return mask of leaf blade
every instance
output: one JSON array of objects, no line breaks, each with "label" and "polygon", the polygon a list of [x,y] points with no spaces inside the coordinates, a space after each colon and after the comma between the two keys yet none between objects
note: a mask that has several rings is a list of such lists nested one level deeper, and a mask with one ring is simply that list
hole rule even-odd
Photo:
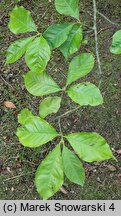
[{"label": "leaf blade", "polygon": [[40,105],[39,109],[39,113],[40,117],[44,118],[48,115],[52,113],[55,113],[59,110],[60,106],[61,98],[56,96],[54,97],[48,97],[44,99]]},{"label": "leaf blade", "polygon": [[25,59],[26,63],[31,70],[32,71],[43,72],[46,67],[48,62],[50,59],[50,55],[51,53],[50,48],[47,42],[43,37],[44,36],[40,36],[40,37],[35,38],[32,42],[28,47],[25,55]]},{"label": "leaf blade", "polygon": [[69,66],[69,69],[67,77],[67,85],[70,84],[80,78],[85,76],[86,75],[91,71],[94,66],[94,58],[92,54],[88,53],[81,53],[81,54],[73,58]]},{"label": "leaf blade", "polygon": [[64,1],[60,0],[55,0],[55,6],[57,11],[61,14],[68,15],[66,16],[71,16],[77,19],[79,19],[79,13],[78,0],[62,0]]},{"label": "leaf blade", "polygon": [[63,152],[62,155],[63,162],[64,172],[68,179],[72,182],[80,185],[83,186],[85,179],[85,174],[84,169],[81,162],[68,148],[64,146]]},{"label": "leaf blade", "polygon": [[[17,131],[16,135],[18,136],[19,140],[22,144],[23,146],[33,148],[40,146],[48,142],[59,135],[58,134],[56,131],[49,123],[42,119],[36,116],[28,116],[30,117],[26,117],[26,121],[24,122],[23,126],[17,129]],[[23,121],[22,119],[21,123]],[[20,122],[20,117],[19,120]]]},{"label": "leaf blade", "polygon": [[88,105],[95,106],[99,105],[103,103],[103,98],[101,94],[99,89],[93,84],[88,82],[82,82],[84,83],[80,83],[73,86],[68,89],[67,92],[68,96],[75,102],[81,106],[86,106]]},{"label": "leaf blade", "polygon": [[26,120],[29,118],[34,116],[31,111],[30,111],[27,109],[23,109],[18,115],[18,122],[23,125],[24,123],[25,125]]},{"label": "leaf blade", "polygon": [[17,5],[12,11],[10,14],[10,20],[8,26],[11,32],[13,32],[15,34],[30,32],[37,32],[37,28],[33,20],[29,11],[27,10],[22,6],[17,7]]},{"label": "leaf blade", "polygon": [[59,46],[65,42],[68,36],[69,32],[72,28],[74,24],[70,24],[66,23],[67,24],[56,24],[48,27],[46,31],[43,34],[44,37],[48,42],[52,50],[53,49],[58,48]]},{"label": "leaf blade", "polygon": [[17,40],[10,45],[7,51],[7,54],[6,63],[9,64],[16,62],[19,58],[21,58],[26,51],[27,47],[29,44],[34,38],[35,37],[31,37],[27,38],[24,38]]},{"label": "leaf blade", "polygon": [[48,94],[57,92],[61,90],[60,88],[52,78],[45,72],[40,73],[38,72],[33,72],[31,71],[29,72],[25,75],[24,80],[26,88],[28,91],[29,92],[33,95],[38,96],[43,96]]},{"label": "leaf blade", "polygon": [[103,137],[98,134],[94,132],[82,132],[78,133],[74,133],[66,136],[66,138],[69,142],[70,144],[81,159],[87,162],[101,161],[109,159],[114,157],[111,151],[109,146]]},{"label": "leaf blade", "polygon": [[47,199],[56,193],[61,187],[63,183],[63,172],[62,161],[61,154],[60,145],[57,145],[53,151],[49,153],[49,154],[43,161],[38,168],[35,175],[35,184],[37,188],[37,190],[40,195],[43,199]]},{"label": "leaf blade", "polygon": [[116,32],[115,33],[113,36],[112,44],[110,48],[110,52],[114,54],[121,54],[121,30],[119,30]]},{"label": "leaf blade", "polygon": [[63,54],[66,59],[77,51],[78,51],[79,47],[80,49],[82,38],[83,38],[82,34],[82,30],[80,26],[76,25],[74,25],[70,31],[68,35],[67,39],[59,48],[60,50]]}]

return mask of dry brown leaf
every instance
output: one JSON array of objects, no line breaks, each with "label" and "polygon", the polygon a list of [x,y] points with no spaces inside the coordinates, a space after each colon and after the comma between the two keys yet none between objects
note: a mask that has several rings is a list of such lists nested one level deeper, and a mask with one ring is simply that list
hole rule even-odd
[{"label": "dry brown leaf", "polygon": [[9,101],[5,101],[3,104],[5,107],[10,108],[16,108],[16,107],[13,103]]},{"label": "dry brown leaf", "polygon": [[118,177],[121,177],[121,173],[120,174],[119,172]]}]

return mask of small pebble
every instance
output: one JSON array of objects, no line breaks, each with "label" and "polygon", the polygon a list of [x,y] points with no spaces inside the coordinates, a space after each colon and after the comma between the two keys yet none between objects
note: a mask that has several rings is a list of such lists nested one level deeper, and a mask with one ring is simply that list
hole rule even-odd
[{"label": "small pebble", "polygon": [[69,191],[73,194],[74,194],[74,191]]},{"label": "small pebble", "polygon": [[11,189],[12,193],[14,190],[13,186]]}]

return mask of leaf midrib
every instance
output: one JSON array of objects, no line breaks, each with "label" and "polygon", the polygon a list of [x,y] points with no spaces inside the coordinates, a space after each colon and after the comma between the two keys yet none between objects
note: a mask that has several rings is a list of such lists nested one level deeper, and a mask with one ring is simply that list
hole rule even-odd
[{"label": "leaf midrib", "polygon": [[[25,29],[29,29],[30,26],[32,28],[30,29],[34,29],[32,30],[37,31],[37,29],[35,29],[30,25],[28,25],[28,26],[14,15],[12,14],[13,19],[14,18],[21,23],[23,23],[21,24],[27,28]],[[27,21],[27,23],[28,23],[28,22]],[[35,26],[36,28],[36,25]]]}]

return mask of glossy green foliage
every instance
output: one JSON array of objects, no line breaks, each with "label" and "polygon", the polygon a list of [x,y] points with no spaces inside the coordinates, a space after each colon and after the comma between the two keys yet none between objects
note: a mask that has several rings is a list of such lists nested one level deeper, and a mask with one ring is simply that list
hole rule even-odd
[{"label": "glossy green foliage", "polygon": [[79,47],[80,49],[82,39],[83,37],[82,33],[82,29],[80,25],[75,24],[70,31],[68,35],[67,39],[59,48],[60,50],[63,54],[66,59],[77,51],[78,51]]},{"label": "glossy green foliage", "polygon": [[35,117],[34,116],[31,111],[30,111],[27,109],[23,109],[18,115],[18,122],[23,125],[25,124],[26,120],[27,120],[31,117]]},{"label": "glossy green foliage", "polygon": [[17,60],[23,56],[26,51],[28,46],[32,40],[35,38],[33,37],[27,37],[29,38],[24,38],[17,40],[11,44],[7,51],[7,56],[6,63],[9,64],[16,62]]},{"label": "glossy green foliage", "polygon": [[26,10],[23,6],[18,6],[20,7],[15,7],[10,14],[10,20],[8,26],[11,32],[13,32],[15,34],[30,32],[37,32],[37,28],[31,16],[30,11]]},{"label": "glossy green foliage", "polygon": [[36,72],[30,71],[32,72],[28,72],[25,76],[24,78],[25,84],[25,85],[28,91],[33,95],[37,96],[41,96],[48,95],[48,94],[57,92],[61,90],[60,88],[48,73],[47,75],[47,72],[41,72],[43,73],[38,72],[34,71]]},{"label": "glossy green foliage", "polygon": [[60,108],[61,98],[57,96],[53,97],[48,97],[43,100],[40,105],[39,109],[39,113],[40,117],[44,118],[48,115],[52,113],[56,113],[59,109]]},{"label": "glossy green foliage", "polygon": [[73,101],[82,106],[88,105],[95,106],[99,105],[103,103],[103,99],[99,89],[93,84],[88,82],[83,82],[85,83],[80,83],[73,86],[68,89],[67,92],[68,95]]},{"label": "glossy green foliage", "polygon": [[[81,106],[88,106],[86,105],[96,106],[103,103],[103,99],[100,91],[94,84],[87,82],[78,83],[70,87],[70,84],[85,76],[92,71],[94,64],[94,58],[92,53],[82,53],[77,55],[71,60],[67,59],[79,50],[83,39],[82,28],[79,18],[79,13],[78,0],[55,0],[55,6],[57,11],[62,14],[76,18],[79,22],[71,23],[55,24],[48,27],[44,33],[39,33],[29,11],[22,7],[15,7],[10,14],[9,29],[16,34],[28,32],[35,32],[34,36],[17,40],[11,44],[8,49],[6,63],[10,64],[15,62],[25,54],[25,61],[30,70],[24,77],[25,87],[32,95],[39,96],[44,96],[50,94],[59,92],[60,96],[50,96],[43,99],[39,107],[39,116],[35,116],[27,109],[23,109],[18,116],[18,122],[22,125],[17,130],[17,135],[19,140],[23,146],[33,148],[38,147],[45,144],[53,139],[58,142],[59,136],[61,139],[59,143],[48,155],[42,162],[37,169],[35,176],[35,182],[38,192],[43,199],[47,199],[54,195],[61,187],[64,181],[64,174],[70,181],[79,185],[83,186],[85,179],[85,174],[83,166],[80,159],[89,162],[106,160],[111,158],[115,159],[105,139],[95,132],[83,132],[70,134],[66,136],[63,136],[60,122],[59,122],[60,135],[44,118],[49,115],[58,112],[62,101],[64,92],[75,102]],[[70,60],[67,76],[66,85],[61,88],[58,85],[46,71],[46,67],[50,59],[51,50],[56,48],[58,48],[62,53],[66,59]],[[112,53],[120,54],[121,50],[120,42],[121,34],[121,30],[114,35],[112,45],[110,49]],[[74,151],[72,151],[65,146],[65,138],[67,139]],[[60,115],[57,119],[61,119]]]},{"label": "glossy green foliage", "polygon": [[81,159],[87,162],[91,162],[98,161],[106,160],[114,157],[109,147],[109,146],[103,137],[98,134],[94,132],[79,132],[81,133],[76,133],[66,136],[66,138],[69,142],[70,144]]},{"label": "glossy green foliage", "polygon": [[113,39],[112,44],[110,48],[110,52],[114,54],[121,54],[121,30],[119,30],[113,35]]},{"label": "glossy green foliage", "polygon": [[35,182],[37,189],[38,192],[43,199],[47,199],[53,195],[59,190],[62,185],[64,180],[63,175],[63,170],[62,161],[60,145],[57,145],[53,151],[49,153],[49,154],[43,161],[38,168],[35,175]]},{"label": "glossy green foliage", "polygon": [[67,40],[68,36],[68,35],[74,24],[69,24],[65,23],[67,24],[59,24],[53,25],[47,28],[47,29],[44,33],[43,35],[44,37],[48,42],[51,48],[53,49],[57,48],[61,45]]},{"label": "glossy green foliage", "polygon": [[67,78],[67,85],[75,81],[80,78],[85,76],[86,75],[91,71],[94,66],[94,58],[92,54],[88,53],[81,53],[81,54],[73,58],[69,66],[69,68]]},{"label": "glossy green foliage", "polygon": [[64,172],[68,179],[74,183],[78,184],[82,186],[83,186],[85,179],[85,174],[84,169],[82,164],[76,155],[70,151],[67,147],[64,146],[62,156],[63,160],[63,164]]},{"label": "glossy green foliage", "polygon": [[50,59],[50,48],[47,42],[43,37],[44,36],[42,36],[35,38],[29,45],[27,50],[26,52],[25,59],[26,63],[32,72],[33,71],[40,72],[44,71],[46,67],[48,62]]},{"label": "glossy green foliage", "polygon": [[55,5],[56,9],[59,13],[67,16],[71,16],[77,19],[79,19],[79,13],[78,0],[55,0]]},{"label": "glossy green foliage", "polygon": [[[44,144],[56,137],[58,136],[58,134],[54,128],[48,123],[43,119],[39,118],[41,117],[34,116],[30,114],[26,110],[27,116],[26,114],[25,117],[24,122],[23,119],[23,111],[22,114],[19,114],[19,122],[23,123],[22,124],[22,127],[18,128],[17,131],[17,135],[19,139],[19,140],[24,146],[34,148]],[[25,111],[24,113],[25,114]]]}]

